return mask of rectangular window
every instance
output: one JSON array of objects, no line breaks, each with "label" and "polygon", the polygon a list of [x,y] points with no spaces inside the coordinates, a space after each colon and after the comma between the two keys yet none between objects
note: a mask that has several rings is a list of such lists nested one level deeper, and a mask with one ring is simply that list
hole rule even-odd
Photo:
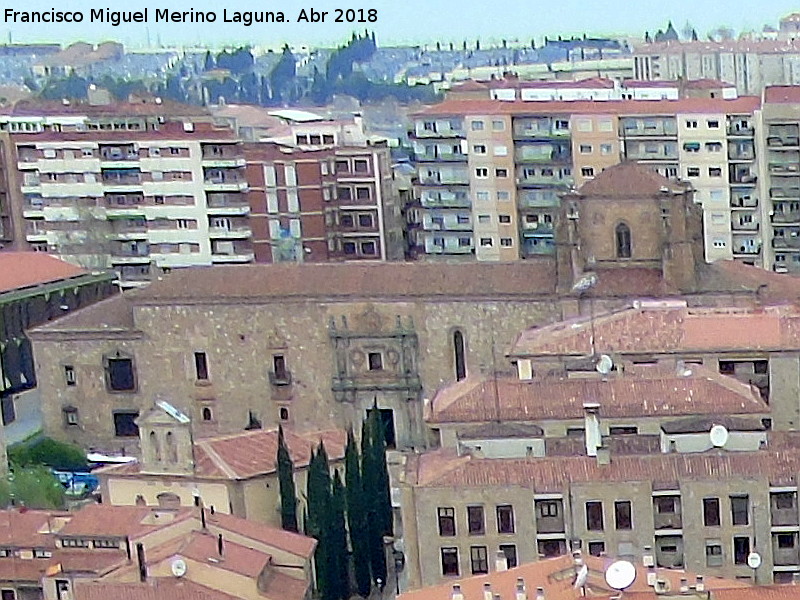
[{"label": "rectangular window", "polygon": [[488,178],[488,168],[476,168],[475,170],[475,174],[476,178]]},{"label": "rectangular window", "polygon": [[138,427],[135,422],[139,415],[139,411],[115,411],[113,414],[113,419],[115,431],[115,436],[120,437],[138,437]]},{"label": "rectangular window", "polygon": [[601,541],[588,542],[588,551],[591,556],[595,556],[597,557],[602,556],[605,552],[605,543]]},{"label": "rectangular window", "polygon": [[592,145],[588,144],[580,144],[579,147],[579,152],[582,154],[591,154],[593,150]]},{"label": "rectangular window", "polygon": [[205,381],[209,379],[208,372],[207,360],[207,356],[205,352],[195,352],[194,354],[196,375],[196,379],[199,381]]},{"label": "rectangular window", "polygon": [[374,241],[370,241],[366,242],[361,242],[361,251],[362,255],[375,255],[377,252],[377,247]]},{"label": "rectangular window", "polygon": [[483,224],[490,223],[491,219],[491,215],[478,215],[478,222]]},{"label": "rectangular window", "polygon": [[479,201],[488,201],[489,199],[489,192],[487,191],[480,191],[476,192],[476,200]]},{"label": "rectangular window", "polygon": [[442,575],[445,576],[459,576],[460,572],[458,552],[458,548],[453,547],[441,548],[441,553]]},{"label": "rectangular window", "polygon": [[795,534],[790,533],[777,534],[777,544],[779,549],[791,549],[795,548],[796,543]]},{"label": "rectangular window", "polygon": [[497,191],[497,200],[500,201],[506,201],[510,200],[510,193],[507,191]]},{"label": "rectangular window", "polygon": [[352,192],[350,188],[346,187],[337,187],[337,199],[342,200],[352,200]]},{"label": "rectangular window", "polygon": [[451,507],[438,507],[438,520],[439,536],[455,536],[456,532],[455,509]]},{"label": "rectangular window", "polygon": [[501,247],[513,247],[513,239],[511,238],[500,238],[500,243]]},{"label": "rectangular window", "polygon": [[107,360],[107,386],[110,391],[133,391],[135,388],[135,379],[132,359],[128,358],[112,358]]},{"label": "rectangular window", "polygon": [[659,514],[675,514],[677,509],[677,499],[674,497],[670,497],[667,496],[663,497],[658,497],[654,498],[654,503],[656,507],[656,512]]},{"label": "rectangular window", "polygon": [[495,169],[495,176],[498,178],[504,178],[508,177],[508,170],[504,168],[499,168]]},{"label": "rectangular window", "polygon": [[357,173],[367,173],[369,169],[368,168],[368,161],[361,159],[354,159],[354,171]]},{"label": "rectangular window", "polygon": [[615,427],[609,427],[609,435],[638,435],[638,427],[634,426],[617,426]]},{"label": "rectangular window", "polygon": [[74,367],[71,365],[65,365],[64,368],[65,381],[67,386],[72,386],[76,385],[76,379]]},{"label": "rectangular window", "polygon": [[356,198],[362,200],[369,200],[371,197],[371,190],[369,187],[357,186],[356,189]]},{"label": "rectangular window", "polygon": [[615,509],[615,526],[617,530],[628,530],[632,529],[632,510],[630,501],[615,501],[614,507]]},{"label": "rectangular window", "polygon": [[272,356],[273,366],[273,373],[276,381],[288,381],[288,371],[284,354],[276,354]]},{"label": "rectangular window", "polygon": [[473,145],[473,153],[481,155],[486,154],[487,150],[485,145]]},{"label": "rectangular window", "polygon": [[601,144],[600,147],[600,151],[601,155],[608,155],[612,154],[613,149],[612,144]]},{"label": "rectangular window", "polygon": [[344,254],[348,255],[352,255],[356,254],[356,244],[353,242],[343,242],[342,247]]},{"label": "rectangular window", "polygon": [[473,120],[471,123],[471,130],[474,131],[482,131],[484,128],[484,122],[481,120]]},{"label": "rectangular window", "polygon": [[720,507],[719,498],[703,498],[703,509],[704,525],[707,527],[716,527],[720,526]]},{"label": "rectangular window", "polygon": [[360,214],[358,217],[359,225],[360,227],[369,228],[373,228],[373,216],[370,214]]},{"label": "rectangular window", "polygon": [[687,176],[690,177],[699,177],[700,175],[700,171],[699,167],[688,167],[687,170]]},{"label": "rectangular window", "polygon": [[594,175],[594,168],[592,167],[582,167],[581,170],[581,175],[584,177],[593,177]]},{"label": "rectangular window", "polygon": [[499,222],[502,223],[511,223],[511,217],[510,215],[500,214],[499,217]]},{"label": "rectangular window", "polygon": [[745,495],[740,496],[731,496],[730,499],[731,505],[732,523],[734,526],[743,525],[748,525],[749,521],[749,498]]},{"label": "rectangular window", "polygon": [[555,501],[541,501],[536,503],[538,508],[539,516],[544,518],[551,517],[558,517],[559,513],[559,503]]},{"label": "rectangular window", "polygon": [[508,568],[510,569],[516,567],[518,563],[517,554],[517,550],[516,545],[512,544],[499,544],[499,550],[503,552],[505,556]]},{"label": "rectangular window", "polygon": [[586,514],[586,525],[588,530],[593,531],[602,531],[604,528],[603,507],[602,502],[596,501],[589,502],[586,502],[585,508]]},{"label": "rectangular window", "polygon": [[718,120],[707,120],[707,125],[709,129],[717,129],[721,126]]},{"label": "rectangular window", "polygon": [[486,546],[470,546],[470,554],[471,570],[472,574],[483,574],[488,573],[488,551]]},{"label": "rectangular window", "polygon": [[708,169],[708,173],[710,177],[721,177],[722,175],[722,169],[719,167],[709,167]]},{"label": "rectangular window", "polygon": [[510,505],[501,505],[496,507],[497,521],[497,529],[498,533],[510,534],[515,532],[515,528],[513,507]]},{"label": "rectangular window", "polygon": [[507,146],[503,145],[495,145],[493,148],[493,152],[494,156],[507,156],[508,154],[508,150]]},{"label": "rectangular window", "polygon": [[781,492],[773,495],[774,499],[775,508],[780,510],[787,509],[794,509],[795,505],[794,500],[794,492]]},{"label": "rectangular window", "polygon": [[714,541],[707,541],[705,550],[706,558],[706,563],[708,567],[718,567],[723,565],[723,551],[721,543]]},{"label": "rectangular window", "polygon": [[79,424],[78,416],[78,412],[77,408],[72,406],[62,408],[62,412],[64,420],[64,424],[67,426],[75,426]]},{"label": "rectangular window", "polygon": [[750,541],[749,537],[739,536],[735,536],[733,539],[734,564],[739,565],[747,564],[747,558],[750,553]]},{"label": "rectangular window", "polygon": [[468,526],[468,533],[471,535],[481,535],[485,533],[484,514],[484,510],[483,506],[467,506]]},{"label": "rectangular window", "polygon": [[493,120],[492,123],[492,129],[495,131],[503,131],[505,128],[505,122],[502,120]]},{"label": "rectangular window", "polygon": [[483,247],[491,247],[493,246],[493,242],[492,238],[480,238],[480,246]]},{"label": "rectangular window", "polygon": [[368,355],[368,367],[370,371],[377,371],[383,369],[382,360],[382,354],[379,352],[369,352]]}]

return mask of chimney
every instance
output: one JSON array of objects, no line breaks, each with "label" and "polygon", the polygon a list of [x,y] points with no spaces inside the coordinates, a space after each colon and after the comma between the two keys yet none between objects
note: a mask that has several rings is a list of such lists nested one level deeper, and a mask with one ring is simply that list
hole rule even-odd
[{"label": "chimney", "polygon": [[139,576],[141,582],[145,582],[147,579],[147,570],[145,558],[145,554],[144,547],[142,543],[137,543],[136,546],[137,560],[138,564]]},{"label": "chimney", "polygon": [[584,403],[583,407],[585,419],[585,439],[587,456],[597,456],[597,448],[602,445],[602,438],[600,430],[599,415],[600,404],[596,403]]},{"label": "chimney", "polygon": [[485,582],[483,588],[483,600],[493,600],[493,594],[491,589],[491,585],[489,582]]},{"label": "chimney", "polygon": [[451,596],[451,600],[464,600],[464,596],[461,591],[461,587],[460,584],[456,583],[457,584],[453,584],[453,587]]},{"label": "chimney", "polygon": [[545,595],[544,588],[542,587],[537,587],[536,592],[536,600],[545,600]]},{"label": "chimney", "polygon": [[508,563],[507,558],[504,551],[498,550],[496,554],[495,565],[495,571],[504,571],[508,570]]},{"label": "chimney", "polygon": [[695,589],[698,592],[704,592],[705,590],[704,576],[700,575],[697,575]]},{"label": "chimney", "polygon": [[201,526],[204,531],[206,528],[206,521],[205,508],[201,506],[200,514],[201,516]]},{"label": "chimney", "polygon": [[527,600],[527,595],[524,581],[521,577],[516,580],[515,600]]},{"label": "chimney", "polygon": [[686,595],[684,594],[688,594],[689,590],[688,582],[687,578],[681,578],[680,581],[680,586],[679,590],[681,594]]},{"label": "chimney", "polygon": [[127,559],[129,562],[132,558],[132,552],[131,548],[130,539],[127,535],[125,538],[126,550]]},{"label": "chimney", "polygon": [[221,532],[218,536],[217,545],[218,553],[220,557],[223,557],[224,553],[224,547],[223,536]]},{"label": "chimney", "polygon": [[653,567],[655,566],[655,562],[653,553],[652,546],[646,544],[643,548],[643,554],[642,558],[643,566],[647,568]]}]

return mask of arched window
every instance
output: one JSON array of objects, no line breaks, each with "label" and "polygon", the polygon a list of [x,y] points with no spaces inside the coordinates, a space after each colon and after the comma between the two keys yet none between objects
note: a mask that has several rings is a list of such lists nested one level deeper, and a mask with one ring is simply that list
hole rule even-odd
[{"label": "arched window", "polygon": [[455,372],[456,380],[459,381],[466,378],[465,344],[463,334],[460,330],[456,330],[453,334],[453,347]]},{"label": "arched window", "polygon": [[152,459],[157,462],[161,462],[161,455],[159,446],[159,442],[155,431],[151,431],[149,435],[149,439],[150,451]]},{"label": "arched window", "polygon": [[616,228],[615,232],[616,236],[616,252],[617,258],[631,258],[632,254],[631,247],[631,232],[629,227],[624,223],[619,223]]},{"label": "arched window", "polygon": [[288,408],[284,407],[280,407],[279,414],[280,420],[285,421],[289,419],[289,412]]},{"label": "arched window", "polygon": [[168,461],[173,464],[177,463],[178,461],[177,443],[173,434],[170,430],[166,435],[166,449]]},{"label": "arched window", "polygon": [[157,500],[159,508],[177,509],[181,507],[181,501],[180,497],[176,494],[169,492],[164,492],[157,495]]},{"label": "arched window", "polygon": [[210,408],[205,406],[202,410],[202,419],[205,421],[211,421],[212,419],[212,412]]}]

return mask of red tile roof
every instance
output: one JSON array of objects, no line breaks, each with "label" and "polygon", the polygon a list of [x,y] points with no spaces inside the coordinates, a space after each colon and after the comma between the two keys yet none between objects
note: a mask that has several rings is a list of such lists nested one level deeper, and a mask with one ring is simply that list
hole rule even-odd
[{"label": "red tile roof", "polygon": [[714,600],[796,600],[800,599],[800,586],[790,584],[780,585],[756,586],[749,589],[727,589],[715,590],[713,596]]},{"label": "red tile roof", "polygon": [[72,514],[55,511],[21,510],[1,510],[0,515],[0,546],[40,547],[44,548],[54,546],[51,531],[57,531],[63,519]]},{"label": "red tile roof", "polygon": [[627,161],[609,167],[605,169],[592,179],[583,184],[578,191],[579,195],[588,197],[611,198],[641,198],[649,196],[657,196],[665,192],[672,193],[682,193],[690,189],[689,184],[680,184],[661,175],[648,166],[632,161]]},{"label": "red tile roof", "polygon": [[149,140],[168,140],[233,141],[237,139],[233,131],[227,128],[218,127],[208,123],[195,123],[193,130],[189,132],[185,130],[182,123],[176,122],[167,122],[155,130],[135,130],[103,131],[93,130],[71,132],[53,132],[12,134],[14,142],[19,146],[31,145],[40,142],[123,142]]},{"label": "red tile roof", "polygon": [[736,114],[751,114],[761,106],[760,98],[751,96],[741,96],[735,99],[687,98],[676,100],[620,100],[598,101],[543,101],[539,102],[488,100],[448,100],[425,108],[412,114],[417,117],[436,116],[485,115],[515,115],[520,116],[550,114],[611,114],[631,116],[640,115],[669,115],[693,113]]},{"label": "red tile roof", "polygon": [[668,375],[661,369],[652,368],[639,375],[611,376],[605,381],[598,378],[554,379],[523,381],[514,378],[482,379],[469,379],[453,384],[438,391],[430,404],[427,420],[432,423],[483,422],[495,420],[506,421],[525,421],[581,419],[584,415],[583,404],[587,402],[600,403],[600,416],[611,418],[658,417],[704,415],[769,414],[769,407],[753,388],[730,377],[702,369],[695,368],[691,376],[683,377],[673,373]]},{"label": "red tile roof", "polygon": [[182,600],[235,600],[239,597],[206,587],[188,580],[174,579],[152,579],[144,583],[136,582],[124,582],[86,581],[78,579],[73,584],[73,596],[75,600]]},{"label": "red tile roof", "polygon": [[191,560],[202,563],[210,564],[215,568],[229,571],[252,578],[257,578],[269,563],[272,557],[266,553],[223,539],[223,553],[221,557],[218,552],[218,536],[205,532],[193,532],[184,542],[177,554]]},{"label": "red tile roof", "polygon": [[22,100],[12,105],[0,109],[0,115],[21,116],[82,115],[98,117],[107,116],[152,116],[195,117],[210,116],[209,111],[203,107],[179,103],[166,99],[156,102],[154,98],[131,102],[116,102],[106,105],[92,105],[86,102],[71,102],[68,106],[57,100],[51,101],[36,98]]},{"label": "red tile roof", "polygon": [[49,564],[49,560],[36,558],[32,559],[11,558],[7,557],[5,558],[0,558],[0,581],[17,582],[34,582],[38,585]]},{"label": "red tile roof", "polygon": [[220,513],[206,516],[207,522],[212,530],[216,527],[223,532],[228,531],[248,538],[295,555],[307,558],[311,556],[316,546],[315,539],[270,526],[265,524]]},{"label": "red tile roof", "polygon": [[33,252],[0,252],[0,293],[84,275],[87,271],[57,258],[43,253]]},{"label": "red tile roof", "polygon": [[511,355],[528,356],[586,355],[592,352],[591,338],[594,337],[594,348],[600,353],[651,353],[690,352],[745,349],[749,350],[778,351],[800,348],[800,313],[794,306],[786,305],[755,309],[733,308],[653,308],[647,305],[588,318],[579,318],[540,328],[529,329],[519,335],[512,348]]},{"label": "red tile roof", "polygon": [[138,537],[154,531],[166,525],[191,518],[193,513],[190,509],[170,510],[148,507],[89,504],[74,514],[67,524],[60,531],[58,536],[99,536]]},{"label": "red tile roof", "polygon": [[764,93],[764,104],[770,104],[795,103],[800,103],[800,86],[770,86],[765,88]]}]

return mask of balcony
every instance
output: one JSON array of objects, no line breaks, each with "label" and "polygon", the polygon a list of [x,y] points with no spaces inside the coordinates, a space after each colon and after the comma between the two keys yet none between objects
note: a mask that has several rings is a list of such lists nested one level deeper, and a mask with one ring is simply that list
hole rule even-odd
[{"label": "balcony", "polygon": [[246,161],[238,146],[234,144],[210,144],[202,146],[202,165],[206,167],[245,167]]},{"label": "balcony", "polygon": [[569,122],[565,119],[551,119],[547,118],[539,119],[526,119],[515,119],[513,127],[513,138],[518,139],[564,139],[570,137]]},{"label": "balcony", "polygon": [[752,221],[749,222],[737,220],[731,221],[731,227],[733,231],[743,231],[748,232],[759,231],[760,227],[760,223]]},{"label": "balcony", "polygon": [[254,253],[246,251],[236,251],[235,253],[229,254],[211,254],[212,263],[217,264],[229,264],[250,263],[254,261]]},{"label": "balcony", "polygon": [[244,191],[247,189],[248,185],[246,180],[235,177],[207,177],[204,181],[205,189],[209,192],[214,192],[218,191],[222,192],[227,191]]},{"label": "balcony", "polygon": [[139,154],[133,144],[123,144],[125,145],[100,146],[100,158],[101,162],[110,162],[114,163],[127,161],[134,162],[139,160]]},{"label": "balcony", "polygon": [[735,119],[728,120],[726,130],[728,136],[735,137],[754,137],[755,133],[755,129],[750,123],[749,119],[745,118],[737,118]]},{"label": "balcony", "polygon": [[515,159],[517,163],[543,163],[570,164],[572,160],[571,154],[567,148],[563,147],[552,147],[547,144],[542,146],[522,146],[518,148],[515,153]]},{"label": "balcony", "polygon": [[249,238],[252,234],[252,229],[248,226],[215,227],[209,227],[209,237],[216,239],[238,239]]},{"label": "balcony", "polygon": [[[800,236],[784,236],[773,237],[772,242],[772,247],[776,249],[781,249],[800,250]],[[795,511],[795,520],[797,519],[797,515]]]},{"label": "balcony", "polygon": [[241,215],[248,214],[250,210],[249,205],[244,195],[236,193],[207,193],[207,205],[209,214],[216,215]]},{"label": "balcony", "polygon": [[422,162],[466,162],[468,158],[468,155],[463,153],[446,152],[438,150],[432,153],[428,152],[419,153],[415,154],[417,161]]},{"label": "balcony", "polygon": [[730,204],[731,210],[749,210],[756,209],[759,203],[757,198],[746,197],[748,198],[738,197],[740,198],[732,198]]},{"label": "balcony", "polygon": [[525,175],[524,172],[521,177],[518,177],[517,184],[521,186],[539,186],[543,185],[552,186],[559,186],[565,189],[572,183],[572,178],[567,178],[557,173],[552,175],[532,174]]},{"label": "balcony", "polygon": [[415,130],[415,137],[420,138],[442,138],[465,137],[465,130],[459,126],[457,127],[452,123],[445,121],[428,121],[424,123],[417,123]]},{"label": "balcony", "polygon": [[796,198],[800,199],[800,187],[774,187],[769,189],[770,198]]},{"label": "balcony", "polygon": [[271,385],[278,386],[287,386],[292,384],[292,377],[291,372],[287,371],[279,374],[273,371],[269,371],[269,381]]},{"label": "balcony", "polygon": [[786,136],[774,136],[772,135],[767,138],[767,147],[795,147],[800,146],[800,137],[794,135]]},{"label": "balcony", "polygon": [[420,201],[421,206],[427,208],[470,208],[472,204],[467,193],[461,193],[445,191],[437,191],[425,190],[422,195]]},{"label": "balcony", "polygon": [[736,161],[751,161],[755,159],[755,152],[752,144],[730,143],[728,145],[728,154],[729,160]]},{"label": "balcony", "polygon": [[787,224],[790,223],[800,223],[800,210],[790,210],[778,212],[776,209],[776,212],[772,215],[771,220],[772,224],[781,223]]},{"label": "balcony", "polygon": [[524,237],[543,236],[552,236],[554,231],[554,227],[552,222],[537,221],[539,222],[524,222],[521,227],[522,231],[521,232]]},{"label": "balcony", "polygon": [[793,162],[782,162],[778,163],[769,163],[769,170],[770,174],[778,176],[795,176],[800,175],[800,164]]},{"label": "balcony", "polygon": [[138,170],[134,170],[106,170],[102,171],[102,182],[107,185],[112,186],[136,186],[141,185],[141,174]]},{"label": "balcony", "polygon": [[621,128],[621,135],[623,138],[638,137],[672,137],[677,136],[677,126],[675,120],[664,120],[660,121],[656,120],[651,121],[649,120],[634,120],[622,119],[620,124]]},{"label": "balcony", "polygon": [[551,255],[555,253],[555,249],[554,240],[550,237],[531,237],[522,239],[522,252],[524,257],[533,257],[547,255]]},{"label": "balcony", "polygon": [[469,185],[469,176],[465,173],[447,173],[436,172],[432,173],[420,174],[419,180],[422,185]]}]

